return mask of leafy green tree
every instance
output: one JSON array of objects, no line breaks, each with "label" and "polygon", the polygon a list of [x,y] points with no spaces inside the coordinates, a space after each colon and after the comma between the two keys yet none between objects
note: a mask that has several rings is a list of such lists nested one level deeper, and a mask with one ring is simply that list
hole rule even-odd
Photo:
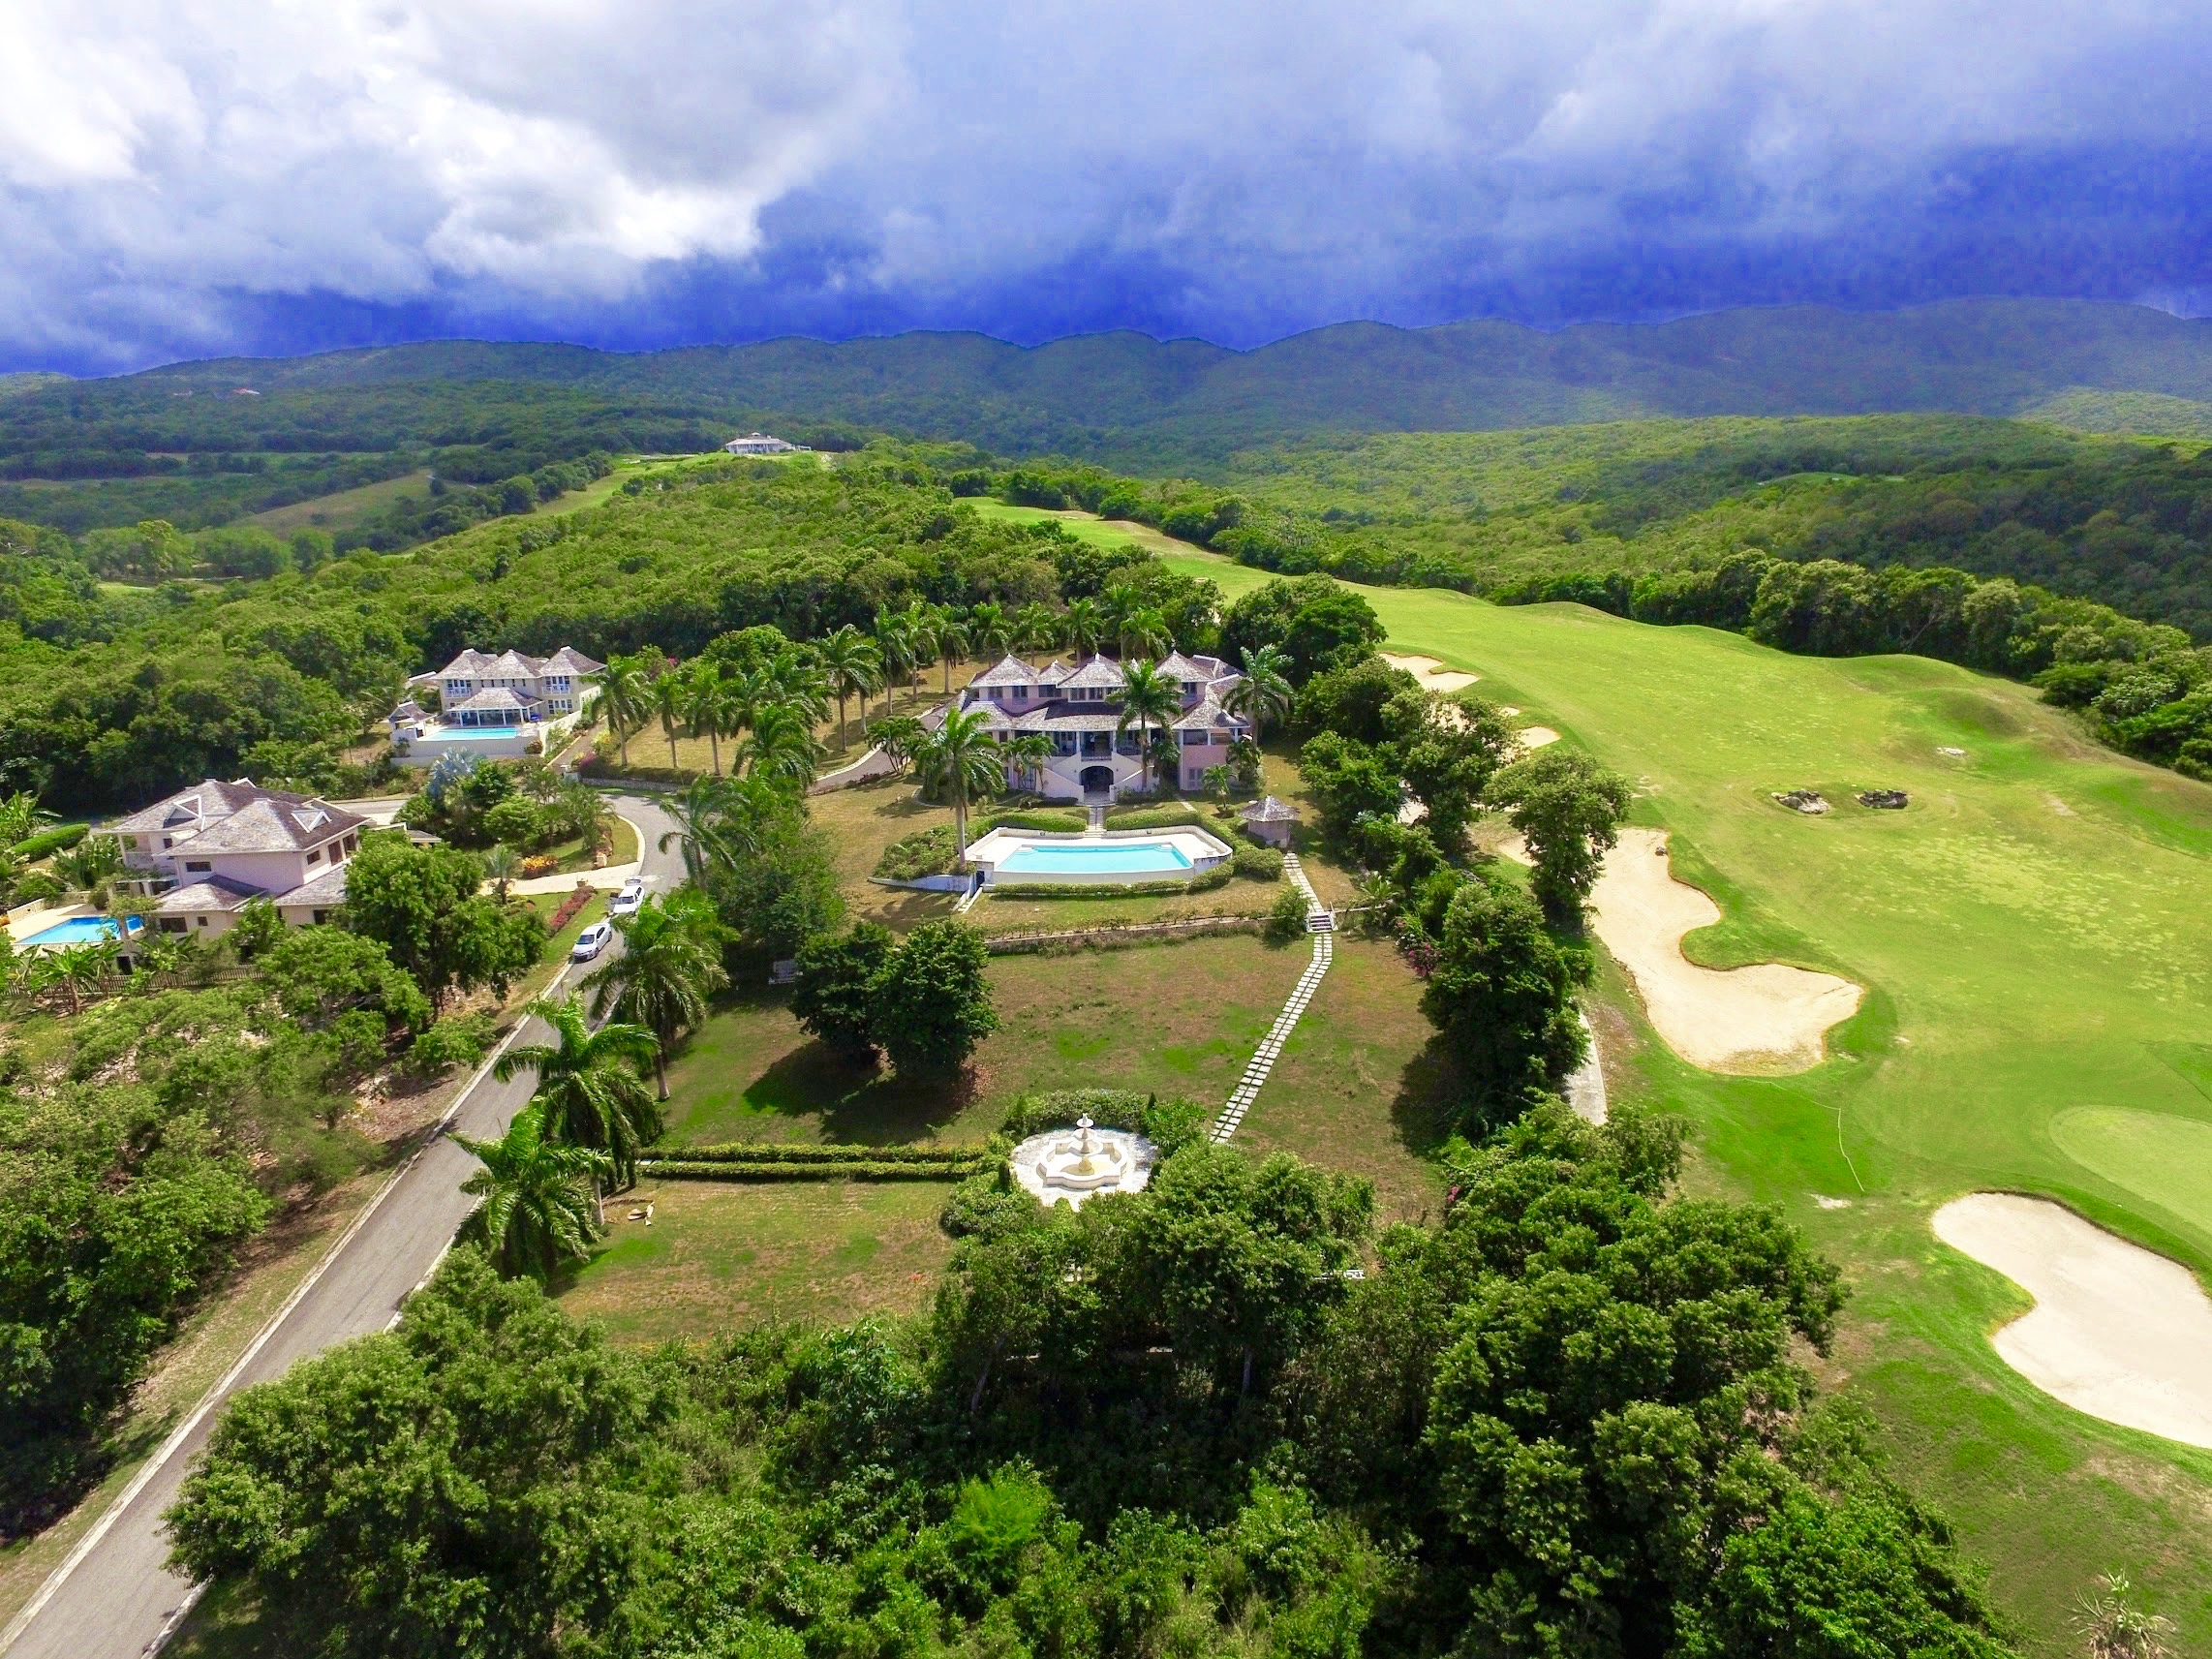
[{"label": "leafy green tree", "polygon": [[347,897],[339,914],[340,926],[384,944],[392,962],[412,975],[437,1008],[455,991],[488,987],[499,995],[543,957],[546,936],[541,922],[525,906],[504,906],[480,893],[481,868],[475,856],[449,847],[415,847],[402,835],[367,835],[348,866]]},{"label": "leafy green tree", "polygon": [[1326,575],[1314,574],[1273,580],[1242,596],[1229,610],[1223,624],[1223,646],[1240,657],[1266,644],[1279,647],[1288,661],[1287,678],[1300,687],[1314,674],[1367,655],[1386,638],[1386,630],[1366,601]]},{"label": "leafy green tree", "polygon": [[876,1053],[873,1009],[876,986],[897,945],[896,937],[885,926],[863,918],[846,935],[819,935],[799,948],[790,1007],[800,1026],[845,1059],[856,1063],[872,1062]]},{"label": "leafy green tree", "polygon": [[657,848],[664,853],[672,842],[678,845],[689,883],[701,885],[711,870],[728,868],[751,847],[755,822],[767,808],[768,785],[746,779],[693,778],[680,794],[661,798],[662,809],[678,827],[660,836]]},{"label": "leafy green tree", "polygon": [[1022,607],[1014,619],[1015,640],[1012,649],[1024,651],[1049,651],[1058,649],[1063,642],[1061,616],[1049,605],[1039,602],[1032,602]]},{"label": "leafy green tree", "polygon": [[[1118,739],[1133,725],[1138,729],[1140,746],[1150,751],[1149,739],[1154,731],[1165,731],[1182,712],[1182,693],[1179,682],[1161,673],[1155,663],[1140,660],[1125,663],[1115,728]],[[1163,786],[1172,782],[1172,769],[1163,774]]]},{"label": "leafy green tree", "polygon": [[1563,925],[1579,925],[1582,908],[1600,873],[1605,853],[1616,845],[1618,830],[1634,794],[1629,781],[1582,753],[1550,746],[1498,771],[1489,786],[1490,799],[1510,809],[1511,821],[1522,837],[1535,868],[1531,885],[1548,915]]},{"label": "leafy green tree", "polygon": [[462,1239],[483,1246],[506,1274],[548,1276],[565,1260],[582,1259],[603,1229],[597,1216],[597,1184],[614,1177],[614,1163],[603,1152],[550,1140],[544,1135],[540,1108],[531,1104],[516,1115],[503,1137],[486,1141],[454,1134],[452,1140],[483,1166],[462,1183],[462,1191],[482,1200],[462,1228]]},{"label": "leafy green tree", "polygon": [[957,869],[966,870],[968,806],[973,796],[994,792],[1002,785],[1005,762],[1001,749],[991,731],[984,709],[949,709],[936,730],[925,730],[913,743],[911,753],[918,775],[933,792],[940,790],[949,798],[954,817]]},{"label": "leafy green tree", "polygon": [[667,1100],[666,1060],[677,1039],[705,1021],[710,997],[730,983],[722,960],[722,947],[728,935],[705,893],[686,885],[661,899],[648,898],[638,909],[613,921],[626,948],[583,980],[583,988],[592,992],[594,1017],[611,1017],[648,1029],[656,1038],[654,1060],[659,1099]]},{"label": "leafy green tree", "polygon": [[788,701],[770,701],[757,709],[740,752],[748,779],[768,779],[803,790],[816,776],[824,751],[813,729],[813,722],[802,708]]},{"label": "leafy green tree", "polygon": [[387,948],[377,939],[329,926],[289,928],[254,960],[256,974],[286,1020],[318,1030],[349,1012],[370,1011],[387,1023],[415,1032],[427,1029],[432,1021],[431,1003],[413,977],[392,963]]},{"label": "leafy green tree", "polygon": [[615,1177],[626,1184],[633,1181],[640,1151],[659,1136],[664,1124],[658,1101],[642,1080],[642,1069],[653,1064],[660,1050],[653,1032],[642,1025],[615,1021],[593,1030],[578,998],[540,998],[530,1004],[525,1016],[543,1021],[551,1029],[553,1042],[511,1047],[495,1061],[494,1074],[504,1082],[526,1070],[535,1073],[533,1100],[541,1112],[546,1139],[603,1152],[611,1160]]},{"label": "leafy green tree", "polygon": [[1494,778],[1516,751],[1514,730],[1495,705],[1466,693],[1447,700],[1416,690],[1402,691],[1386,705],[1383,714],[1392,754],[1406,784],[1426,808],[1426,826],[1438,845],[1456,854],[1462,846],[1467,828],[1480,814]]},{"label": "leafy green tree", "polygon": [[946,920],[920,923],[897,945],[876,979],[870,1030],[900,1073],[941,1074],[955,1071],[966,1062],[977,1043],[998,1028],[987,974],[988,953],[981,935],[958,922]]},{"label": "leafy green tree", "polygon": [[1475,879],[1458,886],[1445,912],[1435,966],[1422,995],[1422,1010],[1440,1031],[1471,1091],[1474,1122],[1486,1128],[1517,1116],[1531,1098],[1559,1088],[1586,1052],[1586,1038],[1573,1003],[1574,989],[1588,976],[1587,954],[1563,947],[1551,936],[1538,906],[1519,890]]},{"label": "leafy green tree", "polygon": [[1395,822],[1403,799],[1402,782],[1385,756],[1355,741],[1326,729],[1304,744],[1299,757],[1302,776],[1320,808],[1322,832],[1335,845],[1352,846],[1361,820],[1373,817]]},{"label": "leafy green tree", "polygon": [[491,883],[496,901],[504,906],[508,899],[510,886],[520,873],[522,859],[509,843],[497,842],[482,854],[481,863],[485,879]]},{"label": "leafy green tree", "polygon": [[1046,733],[1033,731],[1015,734],[1001,744],[1001,756],[1006,767],[1029,787],[1038,787],[1045,767],[1055,753],[1052,740]]},{"label": "leafy green tree", "polygon": [[885,717],[889,716],[893,703],[893,687],[898,680],[909,676],[923,657],[924,645],[909,617],[905,612],[879,611],[873,622],[874,635],[885,670],[883,686]]}]

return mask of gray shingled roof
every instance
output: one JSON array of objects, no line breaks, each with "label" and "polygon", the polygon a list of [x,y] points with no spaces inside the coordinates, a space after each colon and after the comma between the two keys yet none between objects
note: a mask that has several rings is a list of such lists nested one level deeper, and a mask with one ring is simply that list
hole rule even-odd
[{"label": "gray shingled roof", "polygon": [[1173,652],[1155,665],[1161,676],[1182,681],[1208,681],[1217,676],[1200,661],[1186,657],[1179,652]]},{"label": "gray shingled roof", "polygon": [[345,830],[364,825],[364,819],[322,802],[299,797],[266,793],[171,849],[193,855],[300,850],[321,845]]},{"label": "gray shingled roof", "polygon": [[1297,809],[1273,796],[1269,795],[1244,807],[1240,814],[1246,822],[1296,822],[1300,816]]},{"label": "gray shingled roof", "polygon": [[157,907],[159,913],[177,914],[236,910],[252,898],[265,896],[250,884],[213,876],[174,889],[162,897]]},{"label": "gray shingled roof", "polygon": [[598,672],[606,665],[592,659],[571,647],[564,646],[543,661],[542,670],[549,670],[565,666],[572,675],[583,676]]},{"label": "gray shingled roof", "polygon": [[1013,723],[1018,730],[1050,732],[1111,731],[1117,728],[1119,718],[1114,712],[1093,708],[1075,709],[1062,705],[1049,705],[1023,713]]},{"label": "gray shingled roof", "polygon": [[1037,683],[1037,672],[1028,663],[1009,654],[993,666],[974,677],[969,683],[971,687],[990,687],[1005,685],[1028,685]]},{"label": "gray shingled roof", "polygon": [[1172,724],[1174,730],[1202,729],[1241,730],[1244,728],[1244,722],[1230,714],[1209,693]]},{"label": "gray shingled roof", "polygon": [[145,834],[183,829],[190,830],[201,823],[229,815],[263,792],[246,780],[225,783],[210,779],[177,792],[108,826],[116,834]]},{"label": "gray shingled roof", "polygon": [[1119,663],[1102,656],[1094,656],[1060,681],[1063,689],[1101,688],[1118,691],[1124,683],[1123,672]]},{"label": "gray shingled roof", "polygon": [[320,907],[333,907],[345,901],[348,864],[340,864],[323,872],[296,888],[275,897],[278,903],[287,906],[306,906]]},{"label": "gray shingled roof", "polygon": [[1056,686],[1063,683],[1073,670],[1067,665],[1055,659],[1043,665],[1038,672],[1038,684],[1046,686]]}]

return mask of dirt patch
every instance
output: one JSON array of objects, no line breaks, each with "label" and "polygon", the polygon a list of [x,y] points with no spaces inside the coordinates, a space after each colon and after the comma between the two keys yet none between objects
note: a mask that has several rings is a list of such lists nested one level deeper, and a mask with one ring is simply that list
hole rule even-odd
[{"label": "dirt patch", "polygon": [[1446,668],[1438,660],[1427,656],[1398,654],[1384,652],[1380,656],[1390,666],[1412,673],[1423,690],[1448,695],[1476,684],[1480,678],[1478,674]]},{"label": "dirt patch", "polygon": [[2037,1300],[2034,1310],[1997,1331],[1990,1339],[2001,1358],[2036,1386],[2087,1415],[2199,1447],[2212,1447],[2212,1299],[2183,1266],[2104,1231],[2057,1203],[2015,1194],[1975,1193],[1943,1206],[1931,1221],[1941,1241],[2011,1279]]},{"label": "dirt patch", "polygon": [[[1739,1075],[1788,1074],[1808,1069],[1825,1060],[1824,1032],[1857,1011],[1862,988],[1836,976],[1771,962],[1719,971],[1690,963],[1679,951],[1685,934],[1721,920],[1720,908],[1703,891],[1673,878],[1662,831],[1627,828],[1609,856],[1591,898],[1593,930],[1636,984],[1653,1028],[1677,1055],[1705,1070]],[[1501,853],[1525,863],[1527,853],[1518,838],[1500,846]]]}]

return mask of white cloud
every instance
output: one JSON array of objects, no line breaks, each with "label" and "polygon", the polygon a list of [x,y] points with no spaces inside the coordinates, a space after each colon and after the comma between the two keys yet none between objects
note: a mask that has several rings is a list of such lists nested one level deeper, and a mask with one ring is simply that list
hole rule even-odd
[{"label": "white cloud", "polygon": [[1237,331],[1400,304],[1467,271],[1633,236],[1693,244],[1860,234],[1941,204],[1957,157],[2134,147],[2202,153],[2203,0],[8,0],[0,46],[0,337],[17,355],[224,344],[239,296],[324,295],[498,318],[618,317],[674,271],[711,269],[772,310],[780,221],[837,253],[799,251],[812,295],[866,293],[928,316],[1100,261],[1149,274],[1154,306]]}]

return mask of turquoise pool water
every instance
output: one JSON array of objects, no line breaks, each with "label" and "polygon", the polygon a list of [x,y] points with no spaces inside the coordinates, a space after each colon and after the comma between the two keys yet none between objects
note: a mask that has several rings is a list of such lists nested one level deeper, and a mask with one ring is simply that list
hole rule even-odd
[{"label": "turquoise pool water", "polygon": [[997,864],[1000,875],[1056,874],[1177,875],[1192,871],[1192,861],[1175,845],[1156,842],[1034,844],[1017,848]]},{"label": "turquoise pool water", "polygon": [[510,740],[518,736],[535,735],[530,729],[518,726],[458,727],[442,729],[424,734],[424,741],[441,743],[461,742],[487,742]]},{"label": "turquoise pool water", "polygon": [[[111,918],[100,916],[82,916],[70,919],[30,937],[23,941],[23,946],[64,946],[101,938],[118,937],[117,922]],[[130,933],[134,936],[143,930],[143,923],[138,917],[127,918]]]}]

